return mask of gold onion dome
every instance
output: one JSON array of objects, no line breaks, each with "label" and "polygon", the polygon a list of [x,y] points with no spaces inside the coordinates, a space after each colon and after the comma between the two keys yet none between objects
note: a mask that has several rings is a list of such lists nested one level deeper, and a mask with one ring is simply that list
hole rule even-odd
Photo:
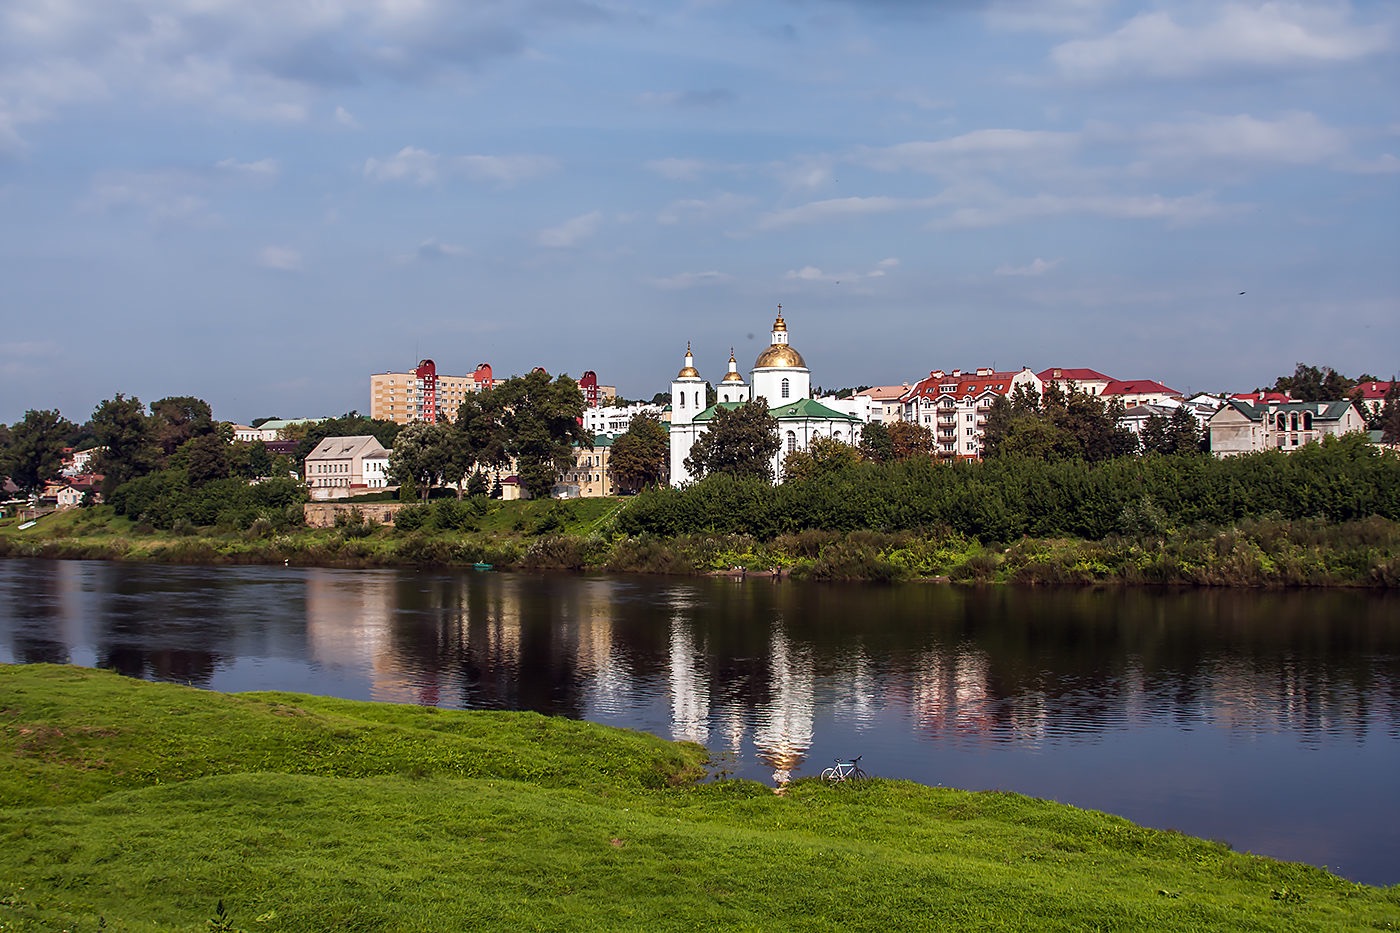
[{"label": "gold onion dome", "polygon": [[685,364],[678,372],[677,378],[699,378],[700,375],[698,371],[693,365],[693,357],[690,344],[688,340],[685,360]]},{"label": "gold onion dome", "polygon": [[729,370],[721,381],[724,383],[743,383],[743,378],[737,370],[737,361],[734,354],[733,349],[731,349],[731,356],[729,360]]},{"label": "gold onion dome", "polygon": [[789,345],[781,344],[773,344],[759,355],[754,365],[755,369],[779,367],[786,368],[806,368],[805,361],[801,355]]}]

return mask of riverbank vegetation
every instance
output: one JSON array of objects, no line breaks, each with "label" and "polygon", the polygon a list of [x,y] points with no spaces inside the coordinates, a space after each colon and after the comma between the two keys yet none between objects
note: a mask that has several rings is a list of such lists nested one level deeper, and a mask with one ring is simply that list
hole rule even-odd
[{"label": "riverbank vegetation", "polygon": [[848,457],[814,458],[783,484],[717,474],[684,489],[653,489],[625,498],[504,502],[480,496],[449,496],[404,507],[389,527],[368,522],[353,502],[345,504],[334,528],[312,529],[301,525],[301,492],[289,480],[249,485],[227,479],[192,488],[180,469],[160,471],[122,485],[109,505],[53,514],[21,532],[15,519],[0,522],[0,556],[79,557],[198,563],[279,563],[359,566],[491,564],[500,569],[587,569],[645,573],[780,572],[807,578],[888,581],[929,578],[975,583],[1393,587],[1400,584],[1400,459],[1351,437],[1286,453],[1276,452],[1226,459],[1187,455],[1119,459],[1096,463],[1003,458],[948,466],[920,458],[879,464]]},{"label": "riverbank vegetation", "polygon": [[0,930],[687,929],[691,928],[1307,930],[1386,928],[1400,922],[1400,887],[1379,890],[1345,881],[1317,868],[1235,853],[1222,844],[1139,827],[1119,818],[1007,793],[973,792],[879,780],[837,787],[800,779],[782,795],[748,781],[707,780],[704,750],[632,732],[527,713],[461,712],[274,693],[226,695],[66,667],[29,664],[0,670]]}]

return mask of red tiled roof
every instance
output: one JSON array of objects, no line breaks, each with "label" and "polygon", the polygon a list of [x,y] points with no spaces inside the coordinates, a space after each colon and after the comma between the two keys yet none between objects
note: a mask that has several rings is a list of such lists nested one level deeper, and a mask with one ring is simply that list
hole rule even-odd
[{"label": "red tiled roof", "polygon": [[1359,392],[1364,400],[1371,400],[1382,401],[1391,386],[1391,382],[1368,381],[1359,383],[1350,395]]},{"label": "red tiled roof", "polygon": [[1150,380],[1134,380],[1130,381],[1118,380],[1111,380],[1102,392],[1103,395],[1164,394],[1180,397],[1180,393],[1158,382]]},{"label": "red tiled roof", "polygon": [[1294,401],[1288,393],[1269,391],[1261,391],[1250,393],[1240,393],[1229,396],[1230,399],[1257,404],[1274,403],[1279,404]]},{"label": "red tiled roof", "polygon": [[1077,382],[1094,381],[1113,382],[1110,377],[1091,369],[1085,368],[1065,368],[1053,367],[1036,374],[1042,383],[1052,381],[1073,381]]},{"label": "red tiled roof", "polygon": [[[945,373],[935,371],[927,378],[917,383],[902,397],[906,400],[921,396],[928,397],[935,397],[946,394],[955,397],[977,396],[989,391],[999,395],[1005,395],[1011,390],[1012,379],[1020,373],[1020,370],[1005,372],[984,372],[981,376],[974,372]],[[953,385],[954,389],[950,392],[944,392],[942,386]]]}]

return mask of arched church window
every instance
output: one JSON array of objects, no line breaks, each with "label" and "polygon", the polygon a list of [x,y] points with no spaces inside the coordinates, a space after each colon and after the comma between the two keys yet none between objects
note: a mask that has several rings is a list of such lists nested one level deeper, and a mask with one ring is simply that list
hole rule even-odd
[{"label": "arched church window", "polygon": [[683,409],[686,407],[686,399],[683,392],[679,397],[679,407]]},{"label": "arched church window", "polygon": [[1312,430],[1312,415],[1308,412],[1304,412],[1302,418],[1302,426],[1303,430]]},{"label": "arched church window", "polygon": [[783,378],[781,382],[781,397],[786,400],[790,395],[790,380],[787,378]]},{"label": "arched church window", "polygon": [[794,431],[789,430],[786,434],[786,451],[790,453],[797,451],[797,437]]},{"label": "arched church window", "polygon": [[697,409],[702,407],[700,403],[700,394],[698,390],[695,394],[695,406]]}]

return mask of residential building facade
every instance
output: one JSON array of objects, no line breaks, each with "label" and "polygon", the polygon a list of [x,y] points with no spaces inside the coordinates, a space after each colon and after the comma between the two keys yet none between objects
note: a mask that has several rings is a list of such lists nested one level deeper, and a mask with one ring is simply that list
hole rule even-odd
[{"label": "residential building facade", "polygon": [[[312,499],[319,500],[344,497],[369,490],[371,478],[382,480],[387,470],[388,450],[372,435],[325,438],[304,460],[304,474]],[[383,482],[372,488],[383,488]],[[367,460],[372,469],[366,468]]]},{"label": "residential building facade", "polygon": [[431,423],[455,420],[459,407],[469,396],[493,386],[495,382],[490,363],[480,363],[471,375],[459,376],[439,374],[433,360],[424,358],[412,372],[389,372],[374,374],[370,376],[370,418],[404,424],[419,421]]},{"label": "residential building facade", "polygon": [[972,459],[981,457],[987,416],[996,398],[1010,395],[1019,385],[1039,393],[1041,385],[1038,375],[1028,369],[998,372],[987,367],[968,372],[935,370],[914,385],[903,397],[903,419],[933,431],[936,453],[942,459]]},{"label": "residential building facade", "polygon": [[1255,403],[1232,398],[1208,420],[1211,453],[1221,457],[1274,449],[1290,452],[1298,447],[1330,435],[1336,436],[1366,429],[1365,420],[1350,400],[1309,402],[1293,401]]}]

